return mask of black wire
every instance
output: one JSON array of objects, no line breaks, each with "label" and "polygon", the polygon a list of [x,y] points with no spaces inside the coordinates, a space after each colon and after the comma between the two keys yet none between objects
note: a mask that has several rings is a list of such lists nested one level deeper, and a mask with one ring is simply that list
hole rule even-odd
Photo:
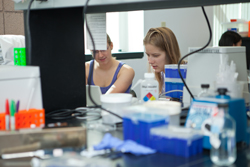
[{"label": "black wire", "polygon": [[95,43],[93,37],[89,28],[86,15],[87,11],[87,7],[89,0],[87,0],[84,7],[83,14],[84,15],[83,18],[85,18],[86,26],[87,30],[92,41],[93,49],[93,63],[92,68],[89,69],[90,71],[88,78],[88,92],[90,99],[94,105],[94,107],[99,108],[121,119],[122,119],[122,117],[108,110],[103,108],[95,102],[91,95],[91,91],[90,87],[91,85],[91,81],[93,77],[94,63],[96,50],[95,47]]},{"label": "black wire", "polygon": [[206,21],[208,25],[209,31],[210,34],[209,39],[206,45],[203,47],[190,53],[189,53],[181,58],[178,63],[178,72],[181,78],[181,79],[183,82],[186,88],[190,95],[191,95],[192,99],[194,99],[194,97],[190,90],[189,89],[186,83],[181,74],[180,69],[180,65],[183,60],[184,59],[192,54],[200,51],[207,47],[211,41],[212,37],[212,32],[210,24],[206,14],[205,10],[203,6],[201,6],[203,13],[205,17]]},{"label": "black wire", "polygon": [[31,56],[32,44],[31,39],[30,26],[29,22],[30,16],[30,10],[31,6],[34,1],[35,0],[31,0],[28,7],[26,17],[26,24],[27,34],[26,38],[28,38],[27,42],[28,41],[27,45],[29,45],[25,48],[28,48],[28,63],[26,64],[31,65],[31,59],[32,61]]},{"label": "black wire", "polygon": [[[100,112],[96,112],[92,111],[90,112],[89,113],[88,108],[84,108],[86,109],[64,109],[56,110],[46,114],[45,117],[49,118],[50,119],[59,120],[63,120],[67,119],[67,120],[75,118],[87,120],[96,120],[101,118],[101,116]],[[93,119],[90,119],[91,118]]]},{"label": "black wire", "polygon": [[[86,14],[87,12],[87,8],[89,0],[87,0],[84,7],[83,13],[86,23],[86,27],[92,41],[93,49],[93,56],[95,60],[95,52],[96,52],[94,40],[92,34],[90,30],[87,22],[87,18]],[[96,102],[94,100],[91,95],[91,91],[90,87],[92,78],[93,76],[94,62],[93,60],[93,64],[92,68],[89,69],[90,71],[88,78],[88,82],[87,82],[89,86],[88,88],[88,92],[90,99],[92,102],[96,107],[98,106]]]}]

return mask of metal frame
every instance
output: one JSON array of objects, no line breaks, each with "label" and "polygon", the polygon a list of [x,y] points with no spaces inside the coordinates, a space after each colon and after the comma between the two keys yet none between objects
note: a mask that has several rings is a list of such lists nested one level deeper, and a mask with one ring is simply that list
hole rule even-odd
[{"label": "metal frame", "polygon": [[[250,0],[90,0],[89,3],[88,9],[88,13],[95,13],[108,12],[123,11],[146,10],[160,9],[179,8],[188,7],[207,6],[225,4],[237,3],[250,2]],[[31,7],[31,9],[47,9],[53,8],[76,7],[80,7],[85,5],[86,1],[86,0],[49,0],[45,2],[35,1]],[[31,0],[27,0],[23,3],[19,3],[15,4],[15,9],[18,10],[26,10],[30,1]]]}]

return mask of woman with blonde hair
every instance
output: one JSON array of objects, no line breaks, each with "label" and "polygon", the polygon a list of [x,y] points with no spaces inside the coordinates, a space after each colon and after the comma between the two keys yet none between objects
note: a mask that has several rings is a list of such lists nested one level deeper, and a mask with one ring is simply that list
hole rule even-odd
[{"label": "woman with blonde hair", "polygon": [[[95,53],[95,59],[85,63],[86,84],[88,84],[88,80],[90,79],[91,86],[92,85],[96,85],[100,86],[102,94],[117,93],[130,93],[130,90],[134,76],[134,70],[129,66],[120,61],[116,60],[112,55],[111,51],[113,48],[113,44],[109,36],[107,34],[107,50],[96,50]],[[93,65],[93,74],[92,78],[89,78],[90,74],[90,68],[91,70]]]},{"label": "woman with blonde hair", "polygon": [[160,94],[164,92],[165,92],[164,76],[165,70],[165,65],[168,64],[177,64],[181,57],[179,46],[176,38],[174,34],[169,28],[165,27],[160,27],[158,28],[151,28],[147,33],[143,41],[145,47],[145,51],[147,55],[149,65],[153,68],[155,75],[156,79],[159,83],[159,92]]}]

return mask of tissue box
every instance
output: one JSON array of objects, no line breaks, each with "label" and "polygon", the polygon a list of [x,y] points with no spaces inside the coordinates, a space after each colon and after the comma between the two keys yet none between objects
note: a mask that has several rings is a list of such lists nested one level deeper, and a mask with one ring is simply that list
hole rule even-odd
[{"label": "tissue box", "polygon": [[[176,64],[172,64],[168,65],[165,65],[165,90],[166,96],[168,96],[174,98],[182,99],[183,93],[183,87],[184,85],[182,81],[178,72],[178,65]],[[182,76],[185,80],[186,77],[187,67],[186,63],[185,65],[180,65],[180,69]],[[172,91],[174,92],[169,92]]]},{"label": "tissue box", "polygon": [[202,152],[203,148],[203,136],[201,132],[202,131],[193,130],[193,129],[171,126],[159,126],[161,127],[156,127],[151,129],[150,131],[151,147],[159,152],[165,153],[172,154],[177,156],[188,157],[195,155]]},{"label": "tissue box", "polygon": [[123,128],[124,140],[132,140],[138,143],[146,146],[151,147],[150,136],[150,130],[151,128],[163,125],[167,125],[169,117],[167,116],[160,115],[156,114],[145,113],[141,112],[133,112],[135,113],[131,113],[123,117]]}]

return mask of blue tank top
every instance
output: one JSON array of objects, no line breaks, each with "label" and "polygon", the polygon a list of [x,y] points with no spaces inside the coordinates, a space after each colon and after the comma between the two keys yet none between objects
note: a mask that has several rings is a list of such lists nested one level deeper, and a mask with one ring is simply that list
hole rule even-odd
[{"label": "blue tank top", "polygon": [[[120,62],[116,70],[111,83],[109,86],[105,87],[100,87],[102,94],[105,94],[109,89],[115,82],[117,80],[117,76],[121,68],[125,63],[121,62]],[[92,69],[93,64],[93,60],[90,61],[89,75],[90,77],[90,69]],[[132,83],[128,88],[124,93],[130,93],[130,90]],[[93,76],[91,80],[91,85],[95,85],[93,81]]]}]

